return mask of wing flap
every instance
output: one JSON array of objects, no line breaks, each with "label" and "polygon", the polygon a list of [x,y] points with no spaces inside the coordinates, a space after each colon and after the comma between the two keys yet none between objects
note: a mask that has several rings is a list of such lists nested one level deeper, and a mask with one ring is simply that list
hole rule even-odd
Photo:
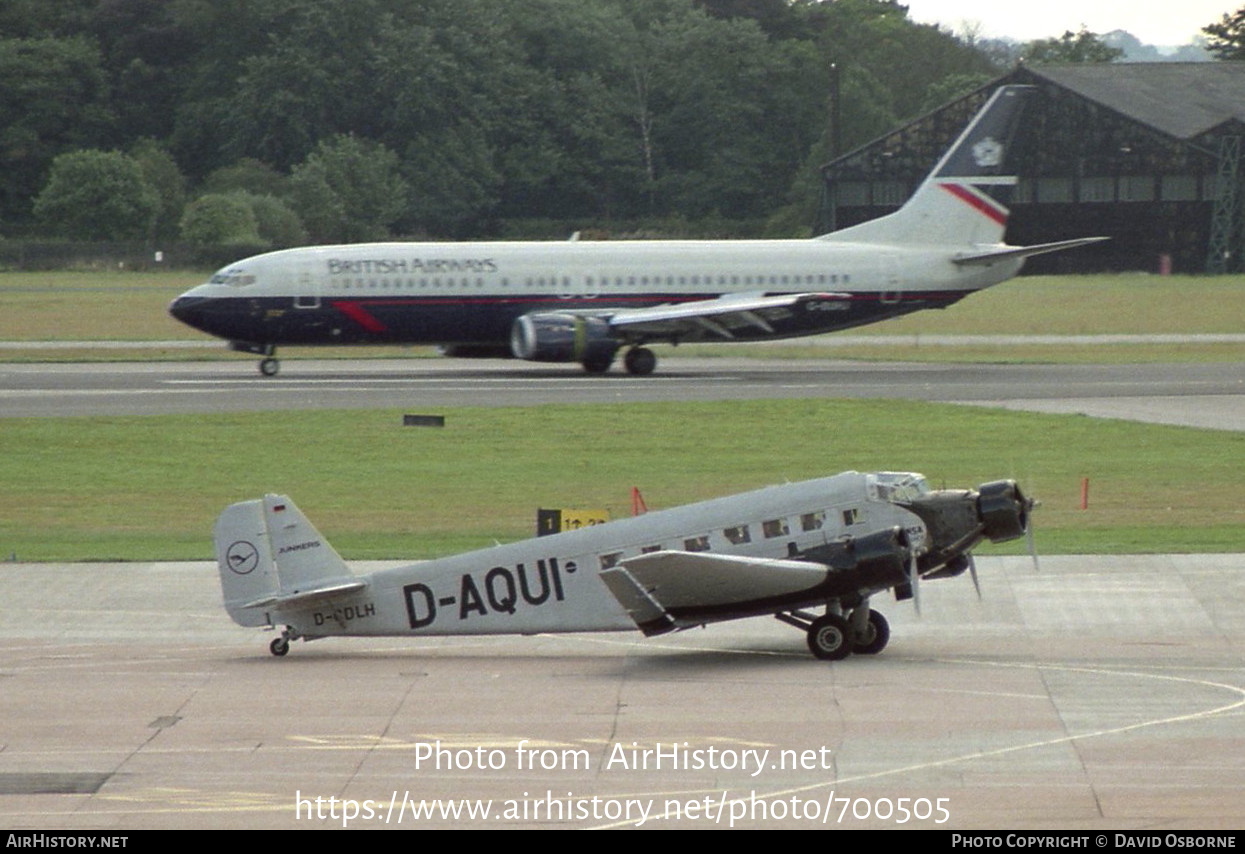
[{"label": "wing flap", "polygon": [[843,293],[802,293],[771,296],[755,293],[731,295],[713,299],[623,311],[613,314],[609,319],[611,327],[620,331],[667,337],[687,337],[707,334],[730,340],[734,336],[732,330],[750,327],[772,334],[771,315],[780,315],[799,305],[824,302],[840,302],[850,299],[850,295]]},{"label": "wing flap", "polygon": [[828,567],[820,563],[677,551],[661,551],[628,558],[600,575],[606,586],[645,634],[656,634],[714,621],[780,610],[818,599],[830,573]]},{"label": "wing flap", "polygon": [[630,573],[618,567],[603,571],[600,577],[607,587],[637,626],[648,637],[676,630],[679,626],[670,614],[644,588]]}]

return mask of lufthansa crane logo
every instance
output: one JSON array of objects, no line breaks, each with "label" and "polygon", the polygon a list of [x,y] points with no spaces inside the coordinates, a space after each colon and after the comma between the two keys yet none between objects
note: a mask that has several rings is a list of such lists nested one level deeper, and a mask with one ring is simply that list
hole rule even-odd
[{"label": "lufthansa crane logo", "polygon": [[1003,159],[1004,145],[991,137],[986,137],[975,144],[972,148],[973,159],[978,167],[994,167],[1000,165]]},{"label": "lufthansa crane logo", "polygon": [[228,548],[225,556],[227,565],[232,572],[239,575],[247,575],[257,567],[259,560],[259,554],[257,548],[248,541],[237,541]]}]

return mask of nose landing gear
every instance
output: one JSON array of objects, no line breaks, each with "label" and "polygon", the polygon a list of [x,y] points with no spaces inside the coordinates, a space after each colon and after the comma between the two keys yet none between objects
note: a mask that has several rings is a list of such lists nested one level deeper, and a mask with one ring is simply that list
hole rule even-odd
[{"label": "nose landing gear", "polygon": [[280,368],[280,363],[276,356],[276,345],[241,341],[231,341],[229,347],[234,351],[259,355],[264,357],[258,364],[258,369],[261,374],[266,377],[276,376]]}]

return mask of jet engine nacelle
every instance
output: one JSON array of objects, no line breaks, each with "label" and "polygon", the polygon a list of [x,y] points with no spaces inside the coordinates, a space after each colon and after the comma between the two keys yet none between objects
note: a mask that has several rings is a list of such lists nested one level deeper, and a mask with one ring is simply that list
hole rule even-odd
[{"label": "jet engine nacelle", "polygon": [[602,319],[566,313],[525,314],[514,322],[511,333],[511,351],[514,356],[527,360],[550,362],[581,362],[587,364],[603,364],[608,366],[620,344],[612,336],[608,322]]}]

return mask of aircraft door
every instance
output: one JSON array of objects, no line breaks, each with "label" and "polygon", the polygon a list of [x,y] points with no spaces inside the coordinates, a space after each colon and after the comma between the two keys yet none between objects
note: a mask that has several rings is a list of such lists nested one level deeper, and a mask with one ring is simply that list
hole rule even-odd
[{"label": "aircraft door", "polygon": [[900,273],[899,257],[892,253],[885,253],[880,256],[882,286],[879,300],[884,304],[898,304],[902,298],[902,281]]},{"label": "aircraft door", "polygon": [[299,266],[295,275],[294,288],[294,308],[299,309],[316,309],[320,307],[321,298],[319,280],[315,275],[310,262],[302,262]]}]

